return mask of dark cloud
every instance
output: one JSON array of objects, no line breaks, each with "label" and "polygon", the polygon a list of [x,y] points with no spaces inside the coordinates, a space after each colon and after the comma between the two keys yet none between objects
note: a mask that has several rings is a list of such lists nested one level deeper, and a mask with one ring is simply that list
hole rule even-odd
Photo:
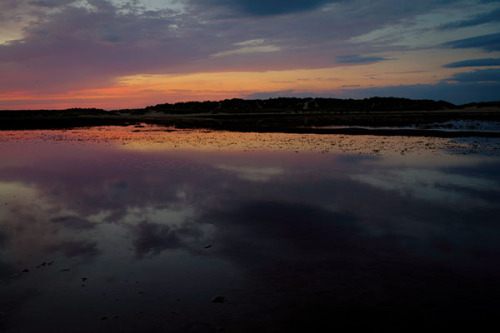
[{"label": "dark cloud", "polygon": [[336,97],[351,98],[367,98],[375,96],[386,97],[397,97],[419,99],[444,100],[456,104],[463,104],[472,102],[491,101],[495,101],[499,100],[500,82],[494,82],[479,83],[473,82],[463,82],[455,83],[441,82],[434,84],[427,84],[405,85],[367,88],[343,90],[340,94],[336,94]]},{"label": "dark cloud", "polygon": [[485,35],[469,38],[452,41],[443,44],[443,46],[454,48],[454,49],[459,48],[481,48],[487,51],[500,51],[500,33],[491,34]]},{"label": "dark cloud", "polygon": [[463,20],[449,23],[441,25],[438,29],[445,30],[454,29],[473,26],[500,21],[500,9],[497,9],[490,12],[481,14],[474,17],[468,20]]},{"label": "dark cloud", "polygon": [[133,245],[137,256],[142,257],[148,253],[157,254],[165,250],[180,247],[180,239],[175,231],[167,225],[163,225],[144,221],[133,227],[132,227],[135,238]]},{"label": "dark cloud", "polygon": [[90,229],[94,228],[97,224],[92,223],[85,219],[75,216],[62,216],[60,217],[52,218],[50,221],[57,224],[61,224],[67,227],[67,228],[79,230],[86,229]]},{"label": "dark cloud", "polygon": [[4,232],[0,231],[0,247],[1,249],[8,240],[8,237],[7,236]]},{"label": "dark cloud", "polygon": [[360,64],[377,62],[386,60],[390,60],[389,59],[381,57],[371,56],[365,56],[358,54],[353,54],[349,55],[344,55],[336,57],[338,63],[347,64]]},{"label": "dark cloud", "polygon": [[[320,184],[300,184],[301,197],[307,198],[311,189],[318,201],[333,202],[338,206],[349,209],[347,214],[327,209],[323,206],[310,202],[262,201],[233,201],[217,209],[208,209],[199,221],[210,221],[218,226],[220,231],[214,242],[214,250],[219,255],[248,270],[248,274],[258,283],[257,290],[264,290],[267,295],[283,290],[293,292],[280,294],[281,307],[273,303],[273,308],[296,308],[290,304],[301,303],[300,311],[312,316],[308,300],[314,292],[324,288],[331,291],[321,306],[326,306],[330,310],[313,317],[322,322],[331,319],[331,314],[338,312],[330,307],[337,302],[344,304],[345,297],[355,302],[369,299],[377,304],[384,302],[394,307],[390,312],[402,310],[405,316],[411,316],[412,303],[428,302],[438,309],[443,300],[457,297],[451,290],[464,290],[465,282],[448,260],[443,268],[441,248],[451,248],[450,252],[454,255],[456,240],[468,235],[460,227],[452,229],[453,237],[446,231],[437,231],[447,224],[440,213],[439,205],[433,203],[423,204],[417,200],[410,203],[396,192],[385,191],[351,181],[331,181],[323,180]],[[446,220],[461,223],[460,212],[446,214]],[[495,259],[489,259],[489,269],[496,272]],[[459,243],[458,247],[468,247],[479,239],[475,239],[466,245]],[[365,211],[365,199],[374,210]],[[355,309],[364,313],[369,307],[362,306]],[[288,184],[286,193],[293,192],[293,184]],[[405,216],[405,223],[395,223],[401,216]],[[441,243],[432,247],[434,238]],[[455,268],[465,264],[457,261]],[[450,213],[457,210],[451,205]],[[259,305],[265,306],[265,299]]]},{"label": "dark cloud", "polygon": [[192,0],[193,3],[208,7],[219,6],[223,6],[229,9],[248,14],[261,16],[270,15],[274,15],[290,13],[307,11],[328,3],[338,2],[343,0],[275,0],[271,1],[265,0]]},{"label": "dark cloud", "polygon": [[357,237],[354,228],[356,218],[352,215],[330,211],[309,204],[280,202],[264,202],[252,202],[242,205],[238,205],[234,208],[207,218],[220,223],[237,224],[245,226],[251,225],[252,232],[259,234],[262,240],[271,239],[277,242],[290,242],[294,244],[294,248],[302,252],[320,251],[326,247],[352,248],[355,244],[350,244],[350,239]]},{"label": "dark cloud", "polygon": [[474,59],[455,62],[444,65],[443,67],[448,68],[452,68],[471,67],[500,66],[500,58],[486,58],[482,59]]},{"label": "dark cloud", "polygon": [[354,257],[364,252],[364,248],[359,246],[361,237],[356,218],[353,214],[346,214],[328,210],[320,206],[309,203],[279,201],[247,200],[237,201],[211,210],[208,206],[198,220],[216,225],[219,231],[213,242],[218,255],[225,257],[246,268],[271,267],[276,267],[292,260],[302,264],[304,260],[309,263],[321,261],[333,253],[348,252]]},{"label": "dark cloud", "polygon": [[486,69],[482,70],[476,70],[472,72],[465,72],[453,74],[451,78],[447,79],[447,81],[452,81],[468,83],[494,82],[500,83],[500,69]]},{"label": "dark cloud", "polygon": [[14,265],[0,261],[0,281],[2,281],[10,279],[10,275],[18,271],[18,270]]},{"label": "dark cloud", "polygon": [[74,1],[70,0],[34,0],[27,2],[31,5],[42,7],[53,8],[55,8],[65,4],[71,3]]},{"label": "dark cloud", "polygon": [[92,257],[100,254],[100,250],[97,247],[97,242],[91,241],[65,241],[51,246],[47,249],[51,252],[59,252],[63,253],[66,257],[70,258],[77,257]]}]

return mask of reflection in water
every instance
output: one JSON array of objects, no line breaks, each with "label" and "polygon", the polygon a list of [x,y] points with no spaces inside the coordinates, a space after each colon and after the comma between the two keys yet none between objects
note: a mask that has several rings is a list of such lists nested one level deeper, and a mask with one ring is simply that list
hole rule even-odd
[{"label": "reflection in water", "polygon": [[[218,152],[124,149],[112,145],[60,144],[27,140],[0,144],[0,329],[9,332],[39,332],[41,326],[51,331],[91,332],[263,332],[318,331],[322,327],[342,330],[363,328],[372,331],[399,331],[487,325],[499,314],[500,245],[498,220],[500,192],[499,158],[444,155],[430,160],[420,156],[415,164],[410,156],[386,157],[378,156],[282,152]],[[211,303],[216,295],[223,296],[225,303]]]}]

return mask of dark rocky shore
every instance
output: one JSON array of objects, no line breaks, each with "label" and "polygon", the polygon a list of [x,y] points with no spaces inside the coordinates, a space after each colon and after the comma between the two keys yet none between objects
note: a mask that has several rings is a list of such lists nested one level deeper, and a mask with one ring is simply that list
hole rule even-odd
[{"label": "dark rocky shore", "polygon": [[[173,104],[161,104],[140,109],[132,109],[108,111],[100,109],[86,109],[11,111],[0,111],[0,130],[27,129],[51,129],[146,123],[183,128],[201,128],[234,131],[340,134],[406,135],[419,136],[439,136],[450,137],[478,135],[473,131],[448,131],[430,130],[424,125],[456,121],[500,122],[500,102],[475,103],[458,106],[444,101],[414,100],[399,98],[383,98],[376,97],[362,100],[347,100],[327,98],[280,98],[264,100],[250,100],[234,99],[215,102],[185,102]],[[482,131],[480,136],[500,137],[498,132]]]}]

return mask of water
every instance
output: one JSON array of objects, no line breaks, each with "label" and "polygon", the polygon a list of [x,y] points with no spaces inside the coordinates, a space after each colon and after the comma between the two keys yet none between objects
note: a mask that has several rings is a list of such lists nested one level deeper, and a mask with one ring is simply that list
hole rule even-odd
[{"label": "water", "polygon": [[[11,332],[101,332],[279,332],[365,329],[384,332],[417,331],[421,329],[482,328],[495,322],[499,313],[500,205],[500,158],[470,153],[469,147],[457,146],[455,142],[428,138],[416,145],[412,138],[400,138],[389,149],[379,148],[384,153],[362,150],[371,137],[234,134],[211,132],[166,132],[162,140],[152,134],[156,127],[143,134],[132,128],[103,128],[91,130],[0,133],[0,331]],[[326,143],[349,146],[348,151],[331,149],[325,154]],[[254,135],[261,144],[250,143],[245,135]],[[181,145],[193,139],[204,147]],[[448,144],[463,148],[462,152],[448,149]]]}]

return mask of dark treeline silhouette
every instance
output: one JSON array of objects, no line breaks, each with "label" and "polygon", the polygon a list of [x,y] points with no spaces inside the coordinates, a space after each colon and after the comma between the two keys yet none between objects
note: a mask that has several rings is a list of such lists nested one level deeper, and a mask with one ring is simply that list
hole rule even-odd
[{"label": "dark treeline silhouette", "polygon": [[71,109],[55,110],[28,110],[6,111],[1,111],[0,116],[3,117],[33,117],[33,116],[42,118],[45,117],[49,117],[53,118],[58,117],[68,117],[91,116],[98,116],[107,115],[110,113],[104,109],[90,108],[69,108]]},{"label": "dark treeline silhouette", "polygon": [[228,99],[221,101],[189,102],[181,102],[173,104],[166,103],[147,107],[143,110],[135,110],[136,114],[152,111],[170,114],[213,113],[231,113],[300,112],[320,111],[325,112],[344,112],[355,111],[359,112],[380,111],[426,111],[456,109],[460,107],[445,101],[421,100],[415,100],[404,98],[384,97],[375,97],[363,99],[307,98],[280,97],[263,100]]},{"label": "dark treeline silhouette", "polygon": [[318,112],[332,112],[336,113],[349,112],[365,112],[418,111],[456,110],[467,108],[500,107],[500,101],[488,102],[478,102],[459,105],[444,101],[424,100],[418,100],[405,98],[385,97],[375,97],[360,99],[314,98],[279,97],[262,100],[258,99],[242,99],[236,98],[217,101],[207,101],[199,102],[195,101],[159,104],[139,109],[127,109],[108,111],[96,108],[73,108],[61,110],[34,110],[0,111],[3,117],[10,115],[18,117],[24,115],[32,115],[36,111],[36,115],[42,117],[102,116],[117,113],[127,113],[135,115],[141,115],[150,112],[158,112],[168,114],[202,114],[207,113],[216,114],[220,113],[241,114],[249,113]]},{"label": "dark treeline silhouette", "polygon": [[184,128],[205,128],[217,130],[310,133],[333,133],[332,129],[313,129],[313,127],[330,126],[367,126],[371,127],[392,126],[411,126],[417,124],[427,124],[455,120],[500,121],[500,102],[486,102],[457,105],[444,101],[422,100],[388,97],[375,97],[363,99],[307,98],[282,97],[262,100],[229,99],[218,101],[166,103],[139,109],[125,109],[109,111],[92,108],[75,108],[62,110],[12,111],[0,111],[0,129],[27,129],[66,128],[109,125],[125,125],[145,123]]},{"label": "dark treeline silhouette", "polygon": [[469,103],[461,105],[460,106],[461,108],[472,107],[480,108],[487,107],[493,107],[500,108],[500,101],[494,101],[490,102],[483,102]]}]

